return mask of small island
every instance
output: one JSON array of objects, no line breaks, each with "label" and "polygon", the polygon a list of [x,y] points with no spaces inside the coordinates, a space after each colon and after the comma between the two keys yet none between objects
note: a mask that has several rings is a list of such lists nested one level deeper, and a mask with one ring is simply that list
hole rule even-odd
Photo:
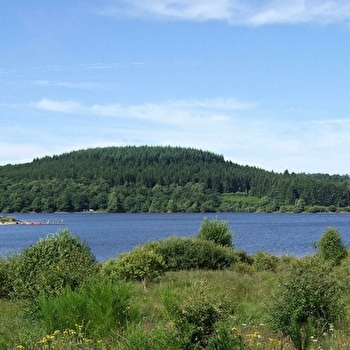
[{"label": "small island", "polygon": [[13,225],[17,224],[24,225],[63,225],[65,224],[64,220],[53,220],[33,221],[24,221],[18,220],[13,217],[7,216],[0,216],[0,225]]},{"label": "small island", "polygon": [[0,225],[11,225],[18,224],[18,222],[15,218],[8,216],[0,216]]}]

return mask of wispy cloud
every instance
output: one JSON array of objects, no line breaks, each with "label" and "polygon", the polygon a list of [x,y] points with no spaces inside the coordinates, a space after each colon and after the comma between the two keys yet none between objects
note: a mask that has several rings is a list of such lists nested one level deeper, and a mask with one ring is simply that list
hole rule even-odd
[{"label": "wispy cloud", "polygon": [[82,105],[80,103],[72,101],[56,101],[48,99],[45,98],[34,104],[36,108],[44,110],[53,112],[68,113],[82,113],[84,109]]},{"label": "wispy cloud", "polygon": [[[348,150],[350,146],[350,118],[319,119],[305,117],[296,123],[291,112],[291,118],[280,118],[280,111],[267,113],[260,104],[219,97],[210,99],[196,100],[173,100],[135,105],[109,104],[94,104],[88,105],[75,101],[57,101],[46,98],[32,104],[32,109],[27,112],[36,115],[32,122],[8,121],[2,129],[5,136],[0,145],[3,151],[0,156],[0,164],[19,158],[17,162],[25,159],[47,155],[58,154],[72,150],[99,146],[124,145],[168,145],[198,148],[218,153],[239,164],[257,166],[264,169],[282,172],[286,169],[297,172],[349,173],[350,156]],[[11,153],[11,148],[19,151]]]},{"label": "wispy cloud", "polygon": [[350,18],[350,4],[348,0],[263,0],[259,1],[249,0],[193,0],[189,1],[185,0],[124,0],[108,2],[110,4],[97,12],[101,15],[105,15],[121,17],[125,16],[139,18],[169,20],[196,21],[200,22],[214,20],[225,21],[232,25],[239,25],[258,26],[272,24],[291,24],[312,22],[325,24],[348,21]]},{"label": "wispy cloud", "polygon": [[[27,67],[24,65],[20,68],[13,69],[5,68],[0,68],[0,75],[12,75],[17,73],[30,72],[41,72],[45,73],[49,72],[72,71],[81,71],[110,70],[128,68],[132,67],[137,68],[157,67],[186,66],[191,66],[195,65],[202,64],[202,62],[196,59],[189,59],[187,60],[156,61],[136,61],[106,62],[96,62],[84,63],[69,65],[54,65],[32,66]],[[37,80],[37,83],[46,84],[63,84],[58,81],[54,82],[50,82],[45,80]],[[85,83],[79,82],[75,84],[83,85]]]},{"label": "wispy cloud", "polygon": [[132,106],[124,106],[120,104],[103,105],[97,104],[86,106],[78,102],[72,101],[57,101],[45,98],[32,105],[39,109],[54,112],[91,115],[109,117],[146,120],[159,122],[167,124],[176,124],[196,122],[203,119],[219,121],[229,119],[229,112],[254,108],[256,104],[254,103],[240,101],[233,98],[218,98],[199,100],[171,100],[160,103],[149,103]]},{"label": "wispy cloud", "polygon": [[35,81],[31,81],[31,85],[42,87],[58,87],[74,89],[91,90],[97,89],[101,89],[105,88],[105,85],[99,83],[85,82],[77,82],[61,81],[39,80],[33,80]]}]

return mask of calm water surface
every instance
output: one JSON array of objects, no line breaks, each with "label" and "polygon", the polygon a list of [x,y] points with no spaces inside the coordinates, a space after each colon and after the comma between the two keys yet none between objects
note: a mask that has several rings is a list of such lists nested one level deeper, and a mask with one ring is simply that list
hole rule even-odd
[{"label": "calm water surface", "polygon": [[244,250],[251,254],[260,250],[278,255],[289,254],[295,256],[302,256],[314,253],[312,243],[318,240],[326,228],[332,226],[337,228],[340,232],[344,242],[350,249],[350,214],[275,214],[253,213],[187,214],[93,214],[73,213],[75,214],[17,214],[11,215],[20,220],[41,221],[45,220],[56,221],[64,220],[64,225],[41,225],[37,226],[17,225],[0,226],[0,254],[5,254],[12,251],[20,251],[25,248],[52,233],[64,228],[86,240],[98,260],[102,262],[123,252],[130,251],[134,246],[143,244],[150,241],[167,238],[174,235],[192,237],[196,235],[204,217],[212,218],[217,217],[221,220],[227,220],[231,229],[234,233],[233,243],[237,249]]}]

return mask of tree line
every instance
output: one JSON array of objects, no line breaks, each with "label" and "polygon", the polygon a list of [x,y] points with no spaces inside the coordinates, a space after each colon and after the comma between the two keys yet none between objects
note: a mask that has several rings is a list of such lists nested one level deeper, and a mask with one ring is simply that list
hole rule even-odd
[{"label": "tree line", "polygon": [[189,148],[152,146],[113,147],[95,148],[70,152],[50,157],[37,158],[30,163],[0,166],[0,212],[50,212],[61,211],[74,212],[88,210],[97,210],[113,212],[199,212],[222,211],[246,211],[248,207],[229,206],[225,200],[228,194],[238,194],[242,196],[259,198],[260,204],[252,209],[275,211],[287,206],[294,206],[302,211],[307,207],[325,207],[346,208],[350,206],[350,181],[348,175],[309,174],[277,173],[250,166],[244,166],[225,160],[223,156],[206,151]]}]

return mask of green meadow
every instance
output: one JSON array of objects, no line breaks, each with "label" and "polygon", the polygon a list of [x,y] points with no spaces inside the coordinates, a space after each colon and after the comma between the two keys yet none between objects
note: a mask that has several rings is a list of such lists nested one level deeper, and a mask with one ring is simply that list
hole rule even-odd
[{"label": "green meadow", "polygon": [[319,236],[315,255],[301,258],[287,256],[277,257],[261,251],[251,256],[234,248],[234,233],[230,231],[226,221],[204,219],[195,238],[172,237],[165,240],[152,242],[102,263],[97,263],[86,243],[65,229],[41,240],[20,253],[2,257],[0,261],[0,349],[153,349],[217,349],[346,349],[350,347],[349,316],[350,257],[336,228],[329,228]]}]

